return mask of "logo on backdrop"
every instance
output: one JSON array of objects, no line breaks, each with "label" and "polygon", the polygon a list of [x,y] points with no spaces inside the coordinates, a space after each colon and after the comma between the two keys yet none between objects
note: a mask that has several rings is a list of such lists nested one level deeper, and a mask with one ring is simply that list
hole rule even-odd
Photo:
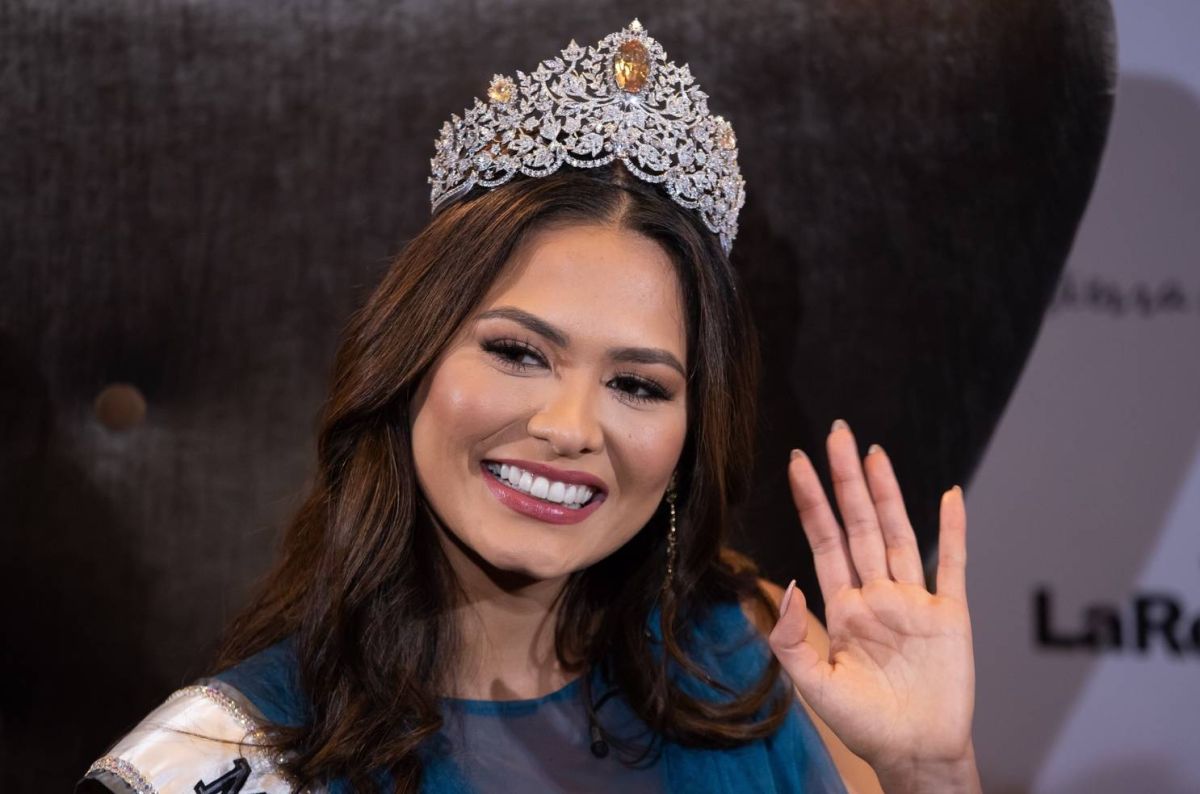
[{"label": "logo on backdrop", "polygon": [[1113,317],[1150,317],[1193,314],[1200,315],[1200,288],[1190,288],[1177,279],[1167,278],[1158,281],[1132,280],[1094,275],[1081,275],[1067,270],[1062,277],[1049,307],[1048,312],[1065,311],[1107,315]]},{"label": "logo on backdrop", "polygon": [[1113,652],[1130,652],[1144,655],[1158,649],[1174,656],[1190,655],[1200,658],[1200,613],[1188,609],[1179,596],[1160,592],[1135,593],[1126,603],[1096,603],[1085,607],[1078,616],[1065,616],[1056,611],[1053,590],[1044,585],[1035,590],[1033,604],[1036,646],[1049,650],[1074,650],[1094,653]]}]

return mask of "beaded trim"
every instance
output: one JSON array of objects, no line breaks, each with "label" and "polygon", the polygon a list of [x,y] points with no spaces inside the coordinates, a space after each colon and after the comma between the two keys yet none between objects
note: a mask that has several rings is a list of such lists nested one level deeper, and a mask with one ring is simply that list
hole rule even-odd
[{"label": "beaded trim", "polygon": [[192,685],[175,691],[167,699],[167,703],[191,695],[199,695],[213,702],[233,717],[238,724],[249,732],[255,732],[260,727],[259,721],[242,709],[239,704],[223,692],[211,685]]},{"label": "beaded trim", "polygon": [[104,756],[92,764],[87,774],[99,771],[107,772],[118,777],[137,794],[157,794],[156,788],[131,764],[123,759],[113,756]]}]

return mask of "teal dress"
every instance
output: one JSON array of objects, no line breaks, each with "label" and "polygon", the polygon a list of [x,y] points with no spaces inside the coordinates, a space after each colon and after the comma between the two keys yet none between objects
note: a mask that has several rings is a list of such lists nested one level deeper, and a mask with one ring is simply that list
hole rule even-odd
[{"label": "teal dress", "polygon": [[[657,743],[657,751],[637,765],[615,747],[607,754],[595,746],[584,706],[581,678],[541,698],[514,701],[444,700],[445,727],[423,752],[425,794],[484,794],[519,791],[623,792],[629,794],[732,792],[751,794],[846,792],[824,745],[802,706],[795,702],[776,733],[732,749],[697,749],[666,740]],[[691,643],[696,660],[728,686],[740,690],[754,684],[768,659],[769,648],[736,603],[712,607],[694,629]],[[290,643],[285,641],[216,676],[241,693],[272,723],[294,725],[304,723],[306,708],[296,682],[296,666]],[[625,700],[594,671],[590,680],[598,720],[609,734],[644,746],[652,737]],[[695,679],[680,675],[678,684],[695,696],[719,700],[718,692]],[[344,781],[331,781],[329,792],[350,792]],[[381,771],[374,777],[390,791],[389,775]],[[655,641],[661,637],[651,628]]]}]

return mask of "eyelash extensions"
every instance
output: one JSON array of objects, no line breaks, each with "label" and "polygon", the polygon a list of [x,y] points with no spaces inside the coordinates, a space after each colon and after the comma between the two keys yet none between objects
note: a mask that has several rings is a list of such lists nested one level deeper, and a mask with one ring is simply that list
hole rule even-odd
[{"label": "eyelash extensions", "polygon": [[[539,366],[547,366],[545,357],[530,342],[509,338],[499,338],[486,341],[482,345],[482,349],[489,353],[502,365],[519,372],[526,372],[532,365],[521,360],[525,355],[537,359]],[[643,375],[631,373],[619,373],[610,380],[609,384],[619,384],[616,389],[622,393],[622,398],[638,403],[652,403],[672,399],[672,393],[660,383]],[[645,394],[637,394],[637,389],[645,390]]]}]

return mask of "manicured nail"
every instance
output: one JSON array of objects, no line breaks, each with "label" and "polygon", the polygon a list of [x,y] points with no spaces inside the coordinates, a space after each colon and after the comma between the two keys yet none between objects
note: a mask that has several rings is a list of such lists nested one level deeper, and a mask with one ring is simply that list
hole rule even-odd
[{"label": "manicured nail", "polygon": [[780,619],[782,619],[786,614],[796,583],[794,579],[792,579],[788,586],[781,601],[780,608]]},{"label": "manicured nail", "polygon": [[868,455],[883,451],[882,450],[882,447],[877,444],[871,444],[868,450]]},{"label": "manicured nail", "polygon": [[802,451],[798,449],[792,449],[790,455],[790,459],[793,460],[800,457],[803,455]]},{"label": "manicured nail", "polygon": [[848,429],[849,427],[846,421],[840,418],[833,421],[831,429],[831,433],[837,430],[842,429]]}]

